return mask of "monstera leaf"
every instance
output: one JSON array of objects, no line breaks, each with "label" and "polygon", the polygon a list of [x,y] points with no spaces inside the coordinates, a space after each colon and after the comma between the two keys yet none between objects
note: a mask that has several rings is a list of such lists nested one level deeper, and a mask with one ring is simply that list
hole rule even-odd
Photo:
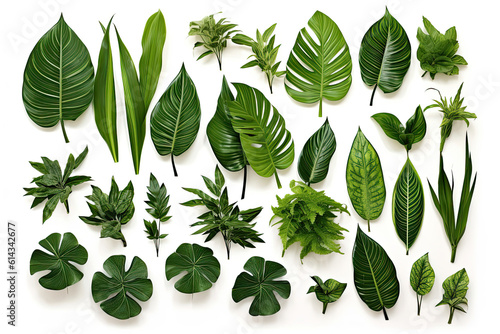
[{"label": "monstera leaf", "polygon": [[216,111],[213,117],[209,122],[206,130],[208,139],[214,153],[220,164],[226,169],[232,172],[236,172],[244,169],[244,176],[242,198],[243,200],[245,191],[247,161],[242,146],[239,133],[235,131],[231,122],[228,102],[235,100],[224,75],[223,79],[221,92],[218,99]]},{"label": "monstera leaf", "polygon": [[93,299],[96,303],[103,301],[100,306],[104,312],[113,317],[124,320],[138,315],[141,311],[141,307],[133,297],[143,302],[149,300],[153,292],[153,288],[151,280],[147,278],[148,276],[147,266],[139,257],[135,256],[132,261],[129,270],[125,272],[125,265],[126,257],[123,255],[116,255],[110,257],[104,262],[103,267],[109,277],[101,272],[96,272],[93,277],[91,287]]},{"label": "monstera leaf", "polygon": [[151,115],[151,137],[157,151],[161,155],[171,155],[172,166],[174,171],[174,175],[177,176],[177,172],[174,161],[174,156],[180,155],[190,148],[196,138],[200,124],[201,112],[199,98],[194,84],[187,72],[183,64],[179,73],[170,84],[154,108]]},{"label": "monstera leaf", "polygon": [[429,262],[428,253],[426,253],[416,261],[413,263],[410,274],[410,281],[412,288],[416,293],[417,297],[417,315],[420,315],[422,300],[424,295],[428,294],[431,290],[434,284],[435,278],[435,274],[433,269]]},{"label": "monstera leaf", "polygon": [[311,286],[307,292],[308,294],[314,292],[318,300],[323,303],[323,309],[322,313],[325,315],[328,304],[337,301],[342,295],[347,285],[347,284],[339,282],[333,279],[329,279],[324,282],[317,276],[313,276],[311,277],[316,284],[315,286]]},{"label": "monstera leaf", "polygon": [[166,260],[165,270],[167,281],[183,272],[188,272],[184,276],[175,283],[175,288],[180,292],[188,294],[197,293],[210,289],[217,280],[220,274],[220,263],[213,255],[213,251],[209,248],[194,244],[183,243],[177,248],[176,252],[172,253]]},{"label": "monstera leaf", "polygon": [[318,183],[325,179],[328,173],[330,161],[336,149],[336,141],[334,133],[331,128],[327,118],[325,123],[308,139],[303,148],[298,161],[298,169],[299,175],[303,181],[310,185],[310,183]]},{"label": "monstera leaf", "polygon": [[52,127],[60,122],[65,141],[69,142],[65,129],[64,121],[69,120],[75,121],[89,106],[93,97],[94,70],[89,53],[86,47],[76,34],[66,23],[61,13],[59,21],[37,42],[28,59],[25,70],[22,92],[24,105],[31,120],[41,127]]},{"label": "monstera leaf", "polygon": [[349,48],[340,30],[334,21],[320,11],[316,11],[308,22],[309,27],[315,35],[316,40],[310,35],[306,28],[301,28],[287,63],[286,79],[285,86],[287,93],[296,101],[309,104],[319,102],[319,116],[322,117],[322,103],[324,98],[330,101],[337,101],[343,98],[349,90],[352,79],[351,75],[352,63]]},{"label": "monstera leaf", "polygon": [[411,60],[411,46],[405,30],[386,8],[385,15],[378,21],[371,26],[364,36],[360,46],[359,61],[362,79],[366,85],[374,87],[370,102],[372,106],[375,92],[378,86],[385,93],[391,93],[399,89],[409,68]]},{"label": "monstera leaf", "polygon": [[368,231],[370,231],[370,221],[379,217],[382,211],[385,201],[386,193],[382,169],[378,155],[376,151],[359,128],[357,134],[353,142],[347,163],[346,178],[348,193],[354,208],[359,215],[368,222]]},{"label": "monstera leaf", "polygon": [[469,278],[465,269],[465,267],[454,274],[450,276],[443,282],[442,286],[444,290],[443,298],[436,306],[444,305],[448,305],[450,308],[450,313],[449,317],[448,324],[452,323],[455,309],[462,312],[466,312],[460,304],[468,305],[468,301],[466,295],[468,290]]},{"label": "monstera leaf", "polygon": [[395,184],[393,193],[392,204],[392,211],[393,221],[399,238],[405,243],[406,253],[408,255],[410,247],[412,246],[418,236],[423,221],[424,213],[424,192],[422,183],[418,174],[408,157],[407,160]]},{"label": "monstera leaf", "polygon": [[290,133],[286,128],[284,119],[259,90],[240,83],[235,83],[234,85],[237,91],[237,100],[229,102],[229,109],[231,116],[231,120],[234,130],[240,134],[241,143],[247,160],[257,174],[264,177],[269,177],[274,174],[279,189],[281,186],[277,171],[280,169],[286,169],[292,164],[294,157],[294,144]]},{"label": "monstera leaf", "polygon": [[247,261],[243,268],[249,272],[243,272],[238,275],[232,290],[232,299],[237,303],[249,297],[255,297],[250,307],[249,312],[251,316],[263,316],[275,314],[280,310],[280,305],[275,296],[275,292],[279,294],[282,298],[288,299],[291,292],[291,287],[289,282],[285,280],[275,280],[287,274],[287,270],[280,264],[272,261],[265,261],[262,257],[254,256]]},{"label": "monstera leaf", "polygon": [[386,309],[394,306],[398,299],[400,290],[395,267],[393,263],[383,248],[376,242],[365,234],[358,225],[358,228],[353,250],[354,283],[359,296],[368,307],[375,311],[383,311],[385,319],[388,320]]},{"label": "monstera leaf", "polygon": [[41,271],[50,270],[50,272],[38,280],[42,287],[52,290],[62,290],[80,281],[83,278],[84,274],[69,262],[73,262],[82,265],[86,263],[88,258],[88,254],[85,248],[79,244],[73,233],[65,233],[61,242],[61,234],[55,232],[39,242],[40,246],[47,250],[53,254],[49,254],[38,249],[33,252],[30,261],[30,274],[32,275]]}]

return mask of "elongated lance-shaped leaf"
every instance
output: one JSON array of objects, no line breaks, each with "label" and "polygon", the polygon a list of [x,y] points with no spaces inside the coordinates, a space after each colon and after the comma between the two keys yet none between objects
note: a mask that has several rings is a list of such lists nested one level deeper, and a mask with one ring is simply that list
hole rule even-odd
[{"label": "elongated lance-shaped leaf", "polygon": [[209,142],[217,159],[223,167],[232,172],[236,172],[245,169],[243,192],[242,193],[242,200],[244,197],[244,192],[246,181],[246,167],[248,163],[246,159],[245,154],[242,147],[239,133],[235,131],[231,122],[228,102],[234,101],[234,97],[224,76],[215,114],[209,122],[206,131]]},{"label": "elongated lance-shaped leaf", "polygon": [[377,152],[368,140],[359,127],[357,134],[353,142],[347,163],[346,178],[348,193],[354,208],[361,218],[367,220],[368,226],[368,231],[370,231],[370,221],[379,217],[382,212],[386,196],[386,192],[381,164]]},{"label": "elongated lance-shaped leaf", "polygon": [[31,120],[41,127],[53,127],[60,122],[65,141],[69,142],[65,129],[64,121],[69,120],[75,121],[89,106],[93,97],[94,70],[89,53],[86,47],[76,34],[66,23],[61,13],[59,21],[48,31],[39,40],[32,51],[25,66],[22,94],[24,105]]},{"label": "elongated lance-shaped leaf", "polygon": [[410,274],[410,283],[417,296],[417,315],[420,315],[422,299],[424,295],[428,294],[431,290],[434,284],[435,278],[435,274],[433,269],[429,262],[428,253],[426,253],[416,261],[413,263]]},{"label": "elongated lance-shaped leaf", "polygon": [[156,90],[162,66],[162,54],[166,37],[166,27],[164,17],[161,11],[159,11],[150,16],[146,24],[142,38],[142,55],[139,62],[140,88],[144,102],[145,111],[147,111],[149,107]]},{"label": "elongated lance-shaped leaf", "polygon": [[188,74],[183,64],[178,74],[170,84],[154,108],[151,115],[151,137],[157,151],[160,155],[171,155],[172,164],[175,176],[177,176],[174,160],[174,156],[178,156],[188,150],[195,140],[200,126],[201,112],[200,104],[195,85]]},{"label": "elongated lance-shaped leaf", "polygon": [[303,181],[310,185],[310,183],[318,183],[325,179],[328,173],[330,162],[336,148],[336,141],[334,133],[331,128],[327,118],[323,125],[308,139],[303,148],[299,157],[298,164],[298,169],[299,175]]},{"label": "elongated lance-shaped leaf", "polygon": [[466,312],[460,304],[468,305],[468,301],[466,295],[468,290],[469,278],[465,269],[465,267],[454,274],[450,276],[443,282],[442,286],[444,290],[443,299],[435,306],[445,305],[449,305],[450,309],[450,313],[448,321],[448,325],[452,323],[455,310]]},{"label": "elongated lance-shaped leaf", "polygon": [[147,111],[145,107],[140,85],[135,66],[131,56],[121,38],[115,26],[119,46],[120,56],[120,60],[125,102],[129,135],[135,173],[139,175],[140,160],[146,132],[146,117]]},{"label": "elongated lance-shaped leaf", "polygon": [[109,33],[111,23],[113,18],[111,18],[105,31],[101,46],[94,85],[94,107],[95,121],[100,134],[107,144],[112,155],[114,161],[118,163],[118,144],[116,122],[116,102],[112,54]]},{"label": "elongated lance-shaped leaf", "polygon": [[386,8],[385,15],[378,21],[371,26],[364,36],[360,46],[359,59],[362,81],[369,86],[374,86],[370,103],[372,105],[375,92],[378,86],[385,93],[391,93],[399,89],[409,68],[411,60],[411,46],[405,30]]},{"label": "elongated lance-shaped leaf", "polygon": [[383,311],[385,319],[388,320],[386,309],[394,306],[398,299],[400,289],[395,266],[383,248],[376,242],[365,234],[358,226],[353,252],[354,283],[359,296],[368,307],[375,311]]},{"label": "elongated lance-shaped leaf", "polygon": [[308,22],[309,27],[315,35],[316,40],[310,35],[306,28],[301,29],[289,57],[287,64],[285,87],[288,94],[296,101],[309,104],[319,102],[319,116],[322,117],[322,106],[323,98],[332,101],[339,101],[348,93],[352,79],[351,75],[352,63],[349,48],[340,30],[334,21],[320,11],[316,11]]},{"label": "elongated lance-shaped leaf", "polygon": [[424,193],[422,183],[418,174],[413,165],[408,157],[406,162],[398,177],[394,187],[392,202],[392,215],[395,228],[399,238],[405,243],[406,253],[408,255],[410,247],[413,245],[420,231],[424,215]]},{"label": "elongated lance-shaped leaf", "polygon": [[281,169],[286,169],[292,164],[294,157],[294,143],[290,133],[286,128],[284,119],[259,90],[240,83],[233,83],[238,93],[235,101],[229,102],[229,110],[232,117],[231,120],[234,130],[240,134],[241,143],[246,157],[250,165],[258,175],[265,177],[269,177],[274,174],[279,189],[281,186],[277,171]]}]

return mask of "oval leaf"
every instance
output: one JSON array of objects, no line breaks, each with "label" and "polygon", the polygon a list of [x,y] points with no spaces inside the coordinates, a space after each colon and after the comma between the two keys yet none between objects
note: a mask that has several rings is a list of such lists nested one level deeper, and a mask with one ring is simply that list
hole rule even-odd
[{"label": "oval leaf", "polygon": [[358,226],[353,252],[354,283],[359,296],[368,307],[375,311],[383,311],[386,320],[389,320],[385,309],[393,307],[398,299],[400,290],[395,267],[393,263],[383,248],[376,242],[365,234]]},{"label": "oval leaf", "polygon": [[410,274],[410,283],[413,289],[417,295],[417,315],[420,315],[421,305],[423,296],[430,292],[434,284],[435,278],[435,274],[433,269],[429,262],[428,253],[426,253],[416,261],[413,263]]},{"label": "oval leaf", "polygon": [[94,70],[89,53],[86,47],[76,34],[66,23],[62,15],[59,20],[36,44],[29,57],[25,68],[22,92],[24,105],[31,120],[41,127],[51,127],[60,122],[65,141],[69,142],[64,125],[65,120],[76,120],[88,107],[92,100],[94,92],[93,88]]},{"label": "oval leaf", "polygon": [[312,38],[306,28],[301,28],[287,63],[285,87],[288,94],[296,101],[309,104],[319,102],[319,116],[322,117],[322,102],[324,98],[330,101],[337,101],[343,98],[349,90],[352,79],[351,75],[352,63],[349,48],[340,30],[334,21],[320,11],[316,11],[308,22],[309,28],[314,32],[316,40]]},{"label": "oval leaf", "polygon": [[368,221],[368,231],[370,231],[370,221],[379,217],[382,212],[386,196],[386,192],[381,164],[377,152],[361,131],[359,128],[352,145],[347,164],[346,175],[346,180],[349,196],[356,212],[364,219]]},{"label": "oval leaf", "polygon": [[404,242],[406,250],[407,255],[409,250],[414,243],[420,231],[424,215],[424,194],[423,187],[419,175],[408,157],[407,160],[399,175],[394,187],[392,202],[392,211],[393,221],[399,238]]}]

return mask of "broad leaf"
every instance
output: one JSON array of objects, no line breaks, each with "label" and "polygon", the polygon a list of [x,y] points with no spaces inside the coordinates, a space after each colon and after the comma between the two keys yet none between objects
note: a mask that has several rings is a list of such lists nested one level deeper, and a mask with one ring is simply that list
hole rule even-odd
[{"label": "broad leaf", "polygon": [[420,231],[422,225],[424,214],[424,190],[419,175],[408,157],[407,160],[396,181],[394,188],[392,202],[392,216],[396,231],[399,237],[405,245],[407,256],[412,245],[413,245]]},{"label": "broad leaf", "polygon": [[259,90],[240,83],[235,83],[234,85],[237,91],[237,100],[229,102],[229,109],[231,116],[231,120],[234,130],[239,133],[241,142],[246,158],[251,166],[258,175],[265,177],[269,177],[274,174],[279,189],[281,186],[277,171],[281,169],[286,169],[292,164],[294,157],[294,145],[291,134],[286,128],[284,119]]},{"label": "broad leaf", "polygon": [[179,73],[170,84],[154,108],[151,115],[151,137],[157,151],[161,155],[171,155],[172,164],[175,176],[177,176],[174,160],[174,156],[178,156],[188,150],[196,138],[200,126],[201,112],[200,104],[195,86],[188,74],[183,63]]},{"label": "broad leaf", "polygon": [[169,280],[185,271],[187,273],[175,283],[175,287],[179,292],[189,294],[205,291],[211,288],[212,284],[216,282],[220,274],[220,263],[213,255],[213,251],[209,248],[194,244],[183,243],[178,247],[176,251],[167,258],[165,266],[166,279]]},{"label": "broad leaf", "polygon": [[359,296],[368,307],[375,311],[383,311],[385,319],[388,320],[386,309],[393,307],[398,300],[400,289],[395,267],[393,263],[383,248],[376,242],[365,234],[358,226],[353,252],[354,283]]},{"label": "broad leaf", "polygon": [[134,257],[128,271],[125,271],[125,265],[126,257],[123,255],[115,255],[108,258],[103,265],[104,270],[109,276],[101,272],[96,272],[93,277],[91,289],[94,302],[98,303],[104,301],[100,305],[101,309],[110,316],[124,320],[138,315],[141,311],[141,307],[135,299],[145,302],[152,296],[153,290],[153,286],[151,281],[148,277],[148,272],[146,264],[137,256]]},{"label": "broad leaf", "polygon": [[32,275],[38,272],[48,270],[51,272],[39,278],[39,282],[42,287],[52,290],[62,290],[78,282],[83,278],[84,274],[70,262],[73,262],[82,265],[86,263],[88,258],[87,250],[82,246],[78,244],[78,239],[70,232],[64,234],[61,242],[61,234],[55,232],[39,242],[42,247],[51,253],[49,254],[37,249],[33,252],[30,261],[30,274]]},{"label": "broad leaf", "polygon": [[374,87],[370,103],[372,105],[375,92],[378,86],[384,93],[391,93],[399,89],[409,68],[411,60],[411,47],[410,42],[404,29],[394,17],[386,10],[385,15],[378,21],[371,26],[364,36],[360,46],[359,59],[362,80],[366,85]]},{"label": "broad leaf", "polygon": [[347,164],[346,175],[346,181],[349,196],[354,208],[359,215],[368,222],[368,231],[370,231],[370,221],[379,217],[382,212],[386,196],[386,192],[381,164],[377,152],[364,135],[360,128],[358,131],[352,145]]},{"label": "broad leaf", "polygon": [[467,305],[468,303],[466,296],[468,290],[469,278],[465,269],[465,268],[460,270],[454,274],[450,276],[443,282],[442,286],[444,290],[443,299],[435,306],[445,305],[449,305],[450,309],[450,315],[447,323],[451,325],[455,310],[466,312],[461,305],[463,304]]},{"label": "broad leaf", "polygon": [[249,312],[251,316],[263,316],[275,314],[280,310],[280,305],[275,296],[275,292],[285,299],[289,298],[291,291],[291,287],[289,282],[285,280],[275,280],[287,274],[287,271],[282,265],[276,262],[264,260],[262,257],[254,256],[247,261],[244,266],[244,270],[249,271],[240,273],[236,279],[235,283],[232,290],[232,299],[237,303],[249,297],[255,297],[250,307]]},{"label": "broad leaf", "polygon": [[90,55],[86,47],[76,34],[66,23],[61,13],[59,21],[47,32],[39,40],[30,54],[25,68],[22,92],[24,105],[31,120],[41,127],[52,127],[60,122],[65,141],[69,142],[65,129],[64,121],[69,120],[75,121],[89,106],[93,98],[94,68],[92,64]]},{"label": "broad leaf", "polygon": [[318,300],[323,303],[323,308],[322,313],[325,314],[328,304],[337,301],[342,295],[347,285],[347,284],[339,282],[333,279],[329,279],[324,282],[317,276],[311,276],[316,285],[309,288],[308,293],[314,292]]},{"label": "broad leaf", "polygon": [[322,106],[323,98],[332,101],[339,101],[348,93],[352,79],[351,75],[352,63],[349,48],[340,30],[334,21],[320,11],[316,11],[308,22],[309,27],[315,35],[316,39],[311,36],[306,28],[301,28],[287,63],[285,87],[288,94],[297,101],[309,104],[319,102],[319,116],[322,117]]},{"label": "broad leaf", "polygon": [[420,315],[421,305],[423,296],[430,292],[434,284],[435,278],[435,274],[433,269],[429,262],[428,253],[426,253],[416,261],[413,263],[410,274],[410,283],[417,296],[417,305],[418,303],[417,315]]},{"label": "broad leaf", "polygon": [[331,128],[327,118],[323,125],[308,139],[303,148],[299,157],[298,164],[298,169],[299,175],[304,182],[308,184],[321,182],[325,179],[328,173],[330,161],[336,149],[336,141],[334,133]]}]

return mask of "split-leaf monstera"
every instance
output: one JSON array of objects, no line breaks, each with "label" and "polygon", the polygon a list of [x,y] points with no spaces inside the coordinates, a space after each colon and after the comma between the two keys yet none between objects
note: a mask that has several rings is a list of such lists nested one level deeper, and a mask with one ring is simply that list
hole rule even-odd
[{"label": "split-leaf monstera", "polygon": [[90,55],[86,47],[76,34],[67,24],[61,14],[59,21],[47,32],[39,40],[30,54],[25,68],[22,95],[25,108],[31,120],[41,127],[53,127],[60,122],[65,141],[69,142],[66,132],[64,121],[74,121],[87,109],[91,102],[94,94],[93,86],[94,82],[94,68],[92,64]]},{"label": "split-leaf monstera", "polygon": [[287,63],[285,87],[288,94],[296,101],[309,104],[319,102],[319,116],[322,117],[322,107],[323,99],[334,101],[341,100],[348,93],[352,79],[351,75],[352,63],[349,48],[340,30],[334,21],[320,11],[316,11],[308,22],[309,27],[315,35],[316,40],[311,36],[306,28],[301,28]]}]

